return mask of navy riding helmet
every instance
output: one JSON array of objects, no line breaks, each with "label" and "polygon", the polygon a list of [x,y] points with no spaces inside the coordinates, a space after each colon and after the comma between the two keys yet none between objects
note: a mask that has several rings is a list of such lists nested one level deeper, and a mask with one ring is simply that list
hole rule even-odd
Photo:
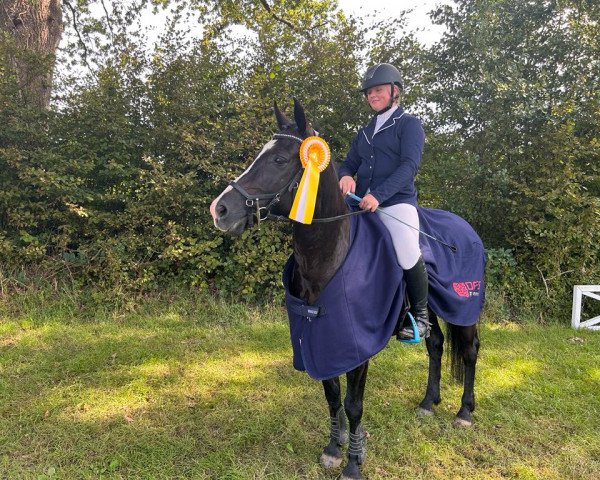
[{"label": "navy riding helmet", "polygon": [[398,69],[389,63],[379,63],[368,68],[363,78],[361,88],[361,92],[365,93],[370,88],[378,85],[387,84],[397,85],[401,89],[403,89],[403,83],[401,75]]}]

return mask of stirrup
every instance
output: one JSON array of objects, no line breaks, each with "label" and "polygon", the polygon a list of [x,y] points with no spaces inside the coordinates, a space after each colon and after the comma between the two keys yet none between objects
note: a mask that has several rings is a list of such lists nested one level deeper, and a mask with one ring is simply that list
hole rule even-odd
[{"label": "stirrup", "polygon": [[[420,343],[421,339],[417,325],[412,313],[408,312],[407,313],[408,317],[410,320],[412,328],[413,335],[413,339],[402,339],[398,338],[398,341],[405,343],[412,344],[416,344]],[[403,329],[401,328],[399,332]]]}]

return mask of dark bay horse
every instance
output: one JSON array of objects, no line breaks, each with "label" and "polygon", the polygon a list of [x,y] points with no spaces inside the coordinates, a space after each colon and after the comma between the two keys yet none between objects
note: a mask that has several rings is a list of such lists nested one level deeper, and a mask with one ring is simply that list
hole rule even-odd
[{"label": "dark bay horse", "polygon": [[[216,228],[235,236],[271,215],[287,215],[291,209],[294,196],[302,170],[299,154],[301,142],[316,133],[307,122],[302,106],[295,100],[293,123],[275,106],[275,113],[280,131],[267,143],[251,165],[214,200],[211,206],[211,212]],[[289,286],[291,294],[304,300],[307,305],[314,305],[323,290],[344,262],[349,249],[351,229],[351,220],[346,216],[334,221],[308,224],[293,223],[293,269]],[[342,479],[363,479],[360,469],[366,454],[366,434],[361,424],[363,402],[369,360],[346,372],[347,388],[343,406],[339,376],[322,380],[330,414],[330,439],[321,456],[321,464],[327,468],[337,468],[342,463],[342,446],[349,440],[348,461],[341,474]],[[448,343],[450,347],[451,371],[457,379],[464,382],[464,391],[459,410],[453,423],[458,426],[470,426],[475,405],[474,394],[475,369],[479,346],[479,342],[476,324],[468,326],[459,326],[448,323]],[[430,308],[431,333],[426,342],[429,359],[429,375],[425,395],[417,409],[417,416],[433,415],[433,406],[440,402],[441,363],[444,339],[436,314]],[[334,217],[347,214],[348,208],[338,186],[338,179],[333,167],[329,165],[321,174],[314,215],[314,219]],[[369,299],[369,292],[365,292],[365,299]],[[349,423],[349,432],[346,424],[346,416]]]}]

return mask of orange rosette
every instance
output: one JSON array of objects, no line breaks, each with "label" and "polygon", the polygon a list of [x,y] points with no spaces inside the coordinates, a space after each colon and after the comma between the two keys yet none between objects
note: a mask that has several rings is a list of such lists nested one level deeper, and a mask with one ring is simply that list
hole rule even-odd
[{"label": "orange rosette", "polygon": [[328,144],[321,138],[317,136],[310,136],[303,141],[300,147],[300,160],[305,170],[302,176],[289,216],[293,220],[306,224],[310,224],[313,218],[319,182],[320,174],[327,167],[330,162],[331,156]]}]

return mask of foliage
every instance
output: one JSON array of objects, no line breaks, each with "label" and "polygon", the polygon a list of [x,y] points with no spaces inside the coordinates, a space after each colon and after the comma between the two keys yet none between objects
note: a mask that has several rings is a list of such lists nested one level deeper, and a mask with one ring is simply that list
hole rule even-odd
[{"label": "foliage", "polygon": [[425,162],[426,189],[445,207],[457,211],[471,221],[487,246],[515,251],[516,269],[525,282],[510,293],[516,307],[529,295],[533,309],[551,316],[568,311],[573,284],[591,284],[600,282],[600,223],[599,158],[600,91],[595,80],[600,72],[597,62],[600,10],[589,2],[522,2],[515,0],[460,1],[454,7],[440,7],[433,15],[434,20],[448,28],[440,44],[429,52],[425,64],[433,68],[425,98],[433,103],[428,157]]},{"label": "foliage", "polygon": [[[418,184],[421,204],[455,211],[474,225],[489,250],[489,278],[515,317],[560,318],[569,309],[572,284],[600,283],[600,153],[599,43],[600,8],[591,2],[494,0],[460,1],[433,11],[432,19],[448,28],[441,42],[427,48],[414,35],[406,34],[406,17],[371,25],[343,16],[333,0],[268,2],[114,0],[98,15],[91,0],[64,4],[69,27],[59,60],[59,88],[51,111],[24,108],[18,101],[18,88],[8,69],[0,68],[0,259],[4,276],[43,271],[43,276],[123,291],[186,285],[256,300],[271,296],[280,282],[280,268],[289,251],[289,228],[268,224],[233,241],[216,232],[208,214],[209,202],[250,162],[275,129],[271,106],[275,99],[285,111],[293,95],[300,99],[313,123],[330,144],[335,157],[342,159],[356,130],[371,115],[357,91],[362,68],[376,60],[396,63],[405,74],[404,104],[423,118],[428,136]],[[147,8],[169,11],[167,27],[153,50],[138,22]],[[184,33],[192,20],[200,21],[199,39]],[[14,48],[6,35],[0,38],[0,54]]]},{"label": "foliage", "polygon": [[[222,12],[222,18],[228,24],[244,19],[249,29],[243,41],[226,28],[190,46],[175,33],[162,39],[153,53],[146,50],[142,36],[132,31],[124,10],[114,3],[113,29],[109,24],[86,29],[94,43],[94,63],[101,65],[91,77],[62,89],[57,110],[41,117],[37,124],[11,100],[8,89],[1,91],[9,106],[2,115],[22,131],[2,131],[5,146],[1,161],[12,167],[0,172],[3,187],[0,262],[7,272],[38,265],[68,273],[80,282],[103,288],[144,289],[180,283],[251,299],[271,298],[280,286],[281,266],[289,252],[289,230],[270,224],[233,242],[214,230],[207,206],[232,177],[238,175],[274,131],[274,119],[266,98],[289,102],[295,93],[331,137],[333,151],[345,152],[353,127],[341,112],[358,111],[362,102],[353,92],[358,79],[355,54],[360,35],[348,20],[333,11],[334,3],[324,2],[314,6],[316,15],[307,15],[304,2],[290,3],[285,13],[298,29],[312,32],[308,37],[282,24],[267,11],[249,4],[238,6],[246,13]],[[113,41],[109,44],[95,42],[103,32]],[[129,15],[138,16],[143,1]],[[343,110],[328,108],[337,101]],[[81,15],[90,15],[86,3]],[[341,44],[347,54],[337,55]],[[91,67],[91,56],[83,60]]]}]

